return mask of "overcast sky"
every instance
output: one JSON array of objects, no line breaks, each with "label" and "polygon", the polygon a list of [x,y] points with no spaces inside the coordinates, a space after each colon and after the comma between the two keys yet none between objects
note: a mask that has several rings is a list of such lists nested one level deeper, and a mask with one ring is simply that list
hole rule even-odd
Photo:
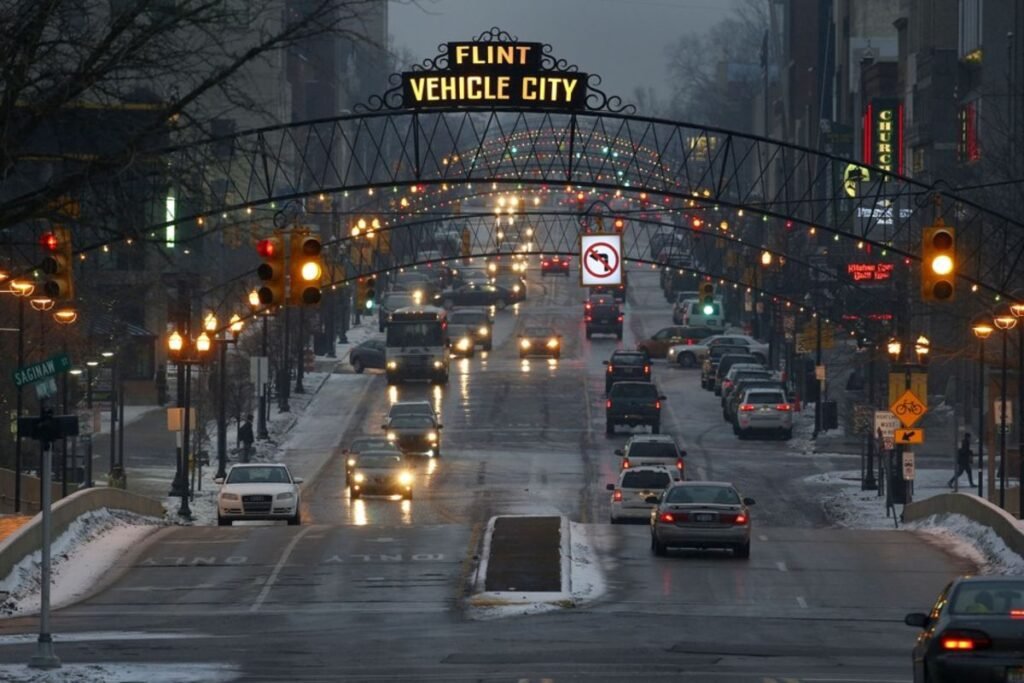
[{"label": "overcast sky", "polygon": [[554,55],[578,66],[581,71],[601,74],[604,80],[602,88],[610,95],[618,94],[630,102],[635,86],[653,86],[661,99],[669,96],[666,48],[684,33],[703,30],[728,15],[736,0],[415,0],[394,0],[390,7],[390,33],[396,48],[407,47],[418,60],[436,55],[438,44],[453,40],[468,40],[493,26],[498,26],[521,40],[550,43],[554,49]]}]

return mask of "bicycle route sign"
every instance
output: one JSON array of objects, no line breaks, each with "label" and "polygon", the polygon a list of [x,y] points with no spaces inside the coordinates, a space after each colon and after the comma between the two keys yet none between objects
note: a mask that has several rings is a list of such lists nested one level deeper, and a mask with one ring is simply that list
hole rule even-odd
[{"label": "bicycle route sign", "polygon": [[894,402],[890,406],[890,410],[899,420],[905,428],[910,428],[927,413],[927,407],[911,390],[907,390]]}]

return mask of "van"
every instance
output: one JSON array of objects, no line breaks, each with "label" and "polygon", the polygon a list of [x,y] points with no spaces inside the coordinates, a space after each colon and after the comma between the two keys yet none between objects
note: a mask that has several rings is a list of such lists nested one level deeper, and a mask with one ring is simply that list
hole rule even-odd
[{"label": "van", "polygon": [[684,310],[682,324],[687,326],[698,327],[705,327],[724,330],[726,323],[723,303],[720,299],[716,299],[711,305],[711,313],[705,313],[703,305],[698,301],[689,301],[687,306]]}]

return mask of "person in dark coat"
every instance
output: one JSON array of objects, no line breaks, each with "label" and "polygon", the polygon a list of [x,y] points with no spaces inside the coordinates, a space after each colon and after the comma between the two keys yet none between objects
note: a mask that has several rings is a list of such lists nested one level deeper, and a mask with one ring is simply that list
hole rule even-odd
[{"label": "person in dark coat", "polygon": [[955,474],[948,482],[947,487],[952,488],[960,475],[966,472],[968,478],[969,486],[974,487],[971,464],[973,453],[970,446],[971,442],[971,433],[965,433],[962,441],[956,456],[956,465]]},{"label": "person in dark coat", "polygon": [[253,416],[249,414],[238,428],[237,433],[238,442],[241,447],[242,453],[242,462],[245,463],[249,462],[252,445],[254,441],[254,436],[252,424]]}]

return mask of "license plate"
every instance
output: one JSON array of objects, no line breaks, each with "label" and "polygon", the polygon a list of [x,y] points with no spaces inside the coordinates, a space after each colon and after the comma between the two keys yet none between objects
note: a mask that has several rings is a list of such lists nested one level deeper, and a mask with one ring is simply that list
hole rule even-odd
[{"label": "license plate", "polygon": [[715,515],[711,513],[696,513],[694,516],[695,521],[700,522],[711,522],[715,520]]},{"label": "license plate", "polygon": [[1006,683],[1024,683],[1024,667],[1015,667],[1011,668],[1008,668],[1006,672]]}]

